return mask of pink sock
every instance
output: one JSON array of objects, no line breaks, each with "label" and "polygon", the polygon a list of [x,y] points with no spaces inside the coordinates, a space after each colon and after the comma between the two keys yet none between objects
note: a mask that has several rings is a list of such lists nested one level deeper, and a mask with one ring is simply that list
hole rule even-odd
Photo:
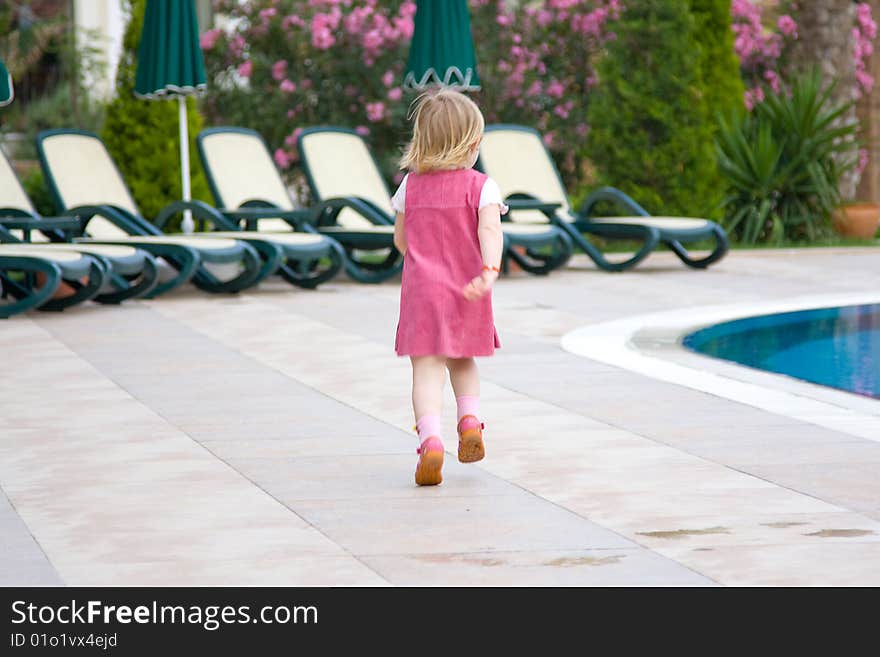
[{"label": "pink sock", "polygon": [[467,395],[464,395],[456,397],[458,416],[459,422],[464,415],[470,415],[479,418],[479,396]]},{"label": "pink sock", "polygon": [[441,420],[440,415],[423,415],[417,422],[417,430],[420,443],[432,436],[440,437],[441,433]]}]

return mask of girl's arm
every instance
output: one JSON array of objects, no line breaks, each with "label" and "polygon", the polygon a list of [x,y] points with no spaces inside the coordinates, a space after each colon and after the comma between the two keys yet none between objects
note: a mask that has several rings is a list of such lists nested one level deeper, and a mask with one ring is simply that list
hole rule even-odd
[{"label": "girl's arm", "polygon": [[394,229],[393,244],[402,255],[406,253],[406,242],[404,234],[404,213],[398,212],[396,214]]},{"label": "girl's arm", "polygon": [[491,270],[484,270],[468,284],[463,291],[465,298],[472,301],[481,298],[490,291],[499,274],[496,270],[500,268],[503,249],[503,235],[502,231],[499,206],[493,203],[482,208],[479,212],[478,237],[484,266],[488,266]]}]

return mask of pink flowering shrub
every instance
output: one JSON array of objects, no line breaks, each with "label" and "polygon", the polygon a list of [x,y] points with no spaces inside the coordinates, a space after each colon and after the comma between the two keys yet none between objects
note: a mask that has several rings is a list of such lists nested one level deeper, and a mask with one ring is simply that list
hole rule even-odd
[{"label": "pink flowering shrub", "polygon": [[280,169],[290,169],[297,161],[296,136],[302,127],[321,124],[356,128],[368,138],[389,169],[404,140],[408,99],[400,88],[411,38],[416,7],[414,0],[248,0],[213,0],[214,11],[231,19],[229,28],[208,30],[200,37],[210,84],[204,109],[211,122],[252,127],[264,136]]},{"label": "pink flowering shrub", "polygon": [[[280,168],[295,167],[297,160],[294,133],[303,126],[331,124],[353,128],[366,137],[390,180],[396,170],[396,161],[410,131],[405,115],[416,94],[401,87],[412,34],[415,5],[414,0],[214,0],[215,11],[232,19],[229,28],[209,30],[200,37],[210,82],[204,110],[211,122],[242,125],[258,130],[266,139]],[[511,11],[504,0],[470,0],[472,29],[482,89],[471,94],[484,111],[487,122],[519,122],[541,130],[570,188],[577,188],[588,175],[581,147],[589,130],[584,118],[590,92],[598,82],[592,65],[608,35],[605,24],[620,13],[621,0],[538,0]]]},{"label": "pink flowering shrub", "polygon": [[[746,85],[745,98],[746,107],[750,110],[757,104],[763,102],[767,89],[777,93],[781,88],[790,64],[790,47],[798,38],[798,3],[792,0],[781,3],[774,13],[764,11],[764,7],[753,0],[732,0],[731,7],[735,37],[735,50],[741,62],[743,79]],[[872,90],[874,80],[868,71],[868,63],[877,34],[877,25],[872,16],[870,5],[864,2],[857,4],[856,20],[852,33],[854,47],[853,55],[856,72],[856,87],[853,94],[857,97]]]},{"label": "pink flowering shrub", "polygon": [[853,29],[854,47],[854,53],[856,68],[856,76],[860,92],[870,93],[873,87],[874,80],[868,69],[869,60],[873,52],[873,45],[877,35],[877,24],[873,18],[870,4],[862,2],[857,5],[857,14],[856,25]]},{"label": "pink flowering shrub", "polygon": [[584,156],[583,143],[590,130],[585,118],[590,97],[598,81],[594,67],[603,44],[614,36],[606,28],[608,22],[619,17],[622,0],[548,0],[524,3],[514,11],[506,0],[471,0],[472,27],[482,88],[475,98],[481,106],[488,122],[518,123],[533,127],[542,132],[546,144],[555,158],[568,188],[577,190],[592,179],[589,165]]}]

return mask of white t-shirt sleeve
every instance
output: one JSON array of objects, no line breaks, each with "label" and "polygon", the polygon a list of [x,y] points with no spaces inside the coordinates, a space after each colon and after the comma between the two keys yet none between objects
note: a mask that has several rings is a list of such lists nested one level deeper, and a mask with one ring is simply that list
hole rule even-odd
[{"label": "white t-shirt sleeve", "polygon": [[399,213],[403,213],[405,210],[406,186],[407,180],[409,174],[406,174],[400,184],[400,185],[394,195],[392,196],[391,203],[394,210]]},{"label": "white t-shirt sleeve", "polygon": [[504,204],[500,189],[497,183],[491,178],[487,178],[482,188],[478,208],[481,209],[489,205],[495,204],[499,206],[501,215],[508,212],[508,206]]}]

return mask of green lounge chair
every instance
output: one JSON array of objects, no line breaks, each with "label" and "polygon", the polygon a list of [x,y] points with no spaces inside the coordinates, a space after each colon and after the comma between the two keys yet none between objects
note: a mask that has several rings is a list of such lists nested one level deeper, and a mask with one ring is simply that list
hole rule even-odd
[{"label": "green lounge chair", "polygon": [[112,159],[100,139],[92,133],[76,130],[48,130],[37,135],[37,150],[46,181],[58,209],[62,214],[79,216],[83,221],[83,234],[76,243],[113,244],[140,248],[161,259],[175,270],[174,277],[157,285],[149,296],[155,296],[190,279],[199,288],[212,293],[237,292],[256,284],[263,272],[260,257],[255,249],[240,241],[230,238],[203,237],[199,235],[165,235],[141,215]]},{"label": "green lounge chair", "polygon": [[294,209],[286,186],[280,177],[263,140],[256,132],[240,128],[218,127],[203,130],[197,137],[197,146],[202,166],[217,207],[211,209],[236,229],[246,228],[245,236],[282,243],[320,245],[323,255],[331,259],[331,267],[320,274],[314,274],[304,283],[297,281],[294,273],[283,268],[279,273],[291,282],[312,287],[318,283],[333,277],[346,263],[346,254],[339,244],[331,238],[321,235],[307,224],[311,212]]},{"label": "green lounge chair", "polygon": [[[145,251],[128,246],[89,244],[76,245],[69,243],[69,234],[81,232],[81,220],[74,217],[44,219],[36,211],[18,179],[9,161],[4,154],[0,153],[0,242],[7,243],[36,242],[43,249],[60,249],[92,254],[106,259],[110,267],[105,287],[94,299],[102,303],[118,303],[126,299],[142,296],[153,290],[158,283],[159,270],[155,259]],[[58,240],[65,239],[59,242],[48,241],[47,237]]]},{"label": "green lounge chair", "polygon": [[339,245],[344,258],[346,272],[354,279],[366,283],[376,283],[396,275],[402,266],[402,260],[393,245],[393,226],[386,215],[362,199],[336,199],[309,209],[296,208],[262,137],[256,131],[234,127],[220,127],[203,130],[197,140],[201,161],[216,204],[231,218],[248,221],[260,229],[274,232],[298,229],[324,235]]},{"label": "green lounge chair", "polygon": [[[205,239],[222,240],[234,239],[246,244],[258,253],[262,262],[252,285],[276,273],[289,282],[302,287],[312,288],[331,278],[341,269],[343,258],[341,251],[335,243],[319,235],[302,233],[270,234],[253,231],[242,231],[235,220],[225,216],[201,201],[176,201],[162,209],[151,225],[136,212],[128,211],[147,228],[161,234],[170,217],[189,209],[199,222],[201,230],[207,222],[213,225],[214,230],[210,232],[199,232],[192,236],[204,243]],[[111,181],[119,188],[125,189],[125,185],[115,165],[101,142],[96,136],[78,132],[73,136],[83,142],[90,138],[92,147],[96,154],[93,159],[100,159],[104,171],[103,182]]]},{"label": "green lounge chair", "polygon": [[[4,298],[13,298],[12,302],[0,303],[0,320],[33,309],[60,311],[95,297],[105,283],[107,275],[107,263],[97,256],[59,249],[49,249],[27,244],[0,244],[0,294]],[[61,298],[52,298],[64,280],[75,290],[71,295]],[[39,274],[46,278],[38,287],[36,280]]]},{"label": "green lounge chair", "polygon": [[[303,130],[298,138],[297,144],[308,183],[317,206],[319,229],[335,236],[348,248],[358,248],[355,231],[366,227],[369,222],[386,226],[385,230],[393,234],[394,213],[390,203],[391,195],[363,138],[353,130],[335,127],[311,127]],[[520,224],[504,221],[502,225],[505,243],[504,257],[512,259],[525,270],[537,274],[546,273],[566,263],[572,252],[571,241],[564,232],[547,224]]]},{"label": "green lounge chair", "polygon": [[[632,267],[642,260],[660,243],[666,244],[688,267],[704,268],[721,259],[727,252],[729,245],[725,232],[719,225],[709,220],[696,218],[652,216],[626,194],[613,188],[602,188],[590,194],[576,213],[568,203],[567,195],[556,167],[538,132],[525,126],[499,124],[487,126],[481,146],[478,166],[497,181],[511,208],[512,220],[524,223],[544,223],[550,221],[564,230],[578,246],[601,268],[608,271],[620,271]],[[610,262],[582,233],[592,234],[605,238],[641,241],[642,246],[633,256],[621,262]],[[709,255],[700,259],[692,258],[682,244],[714,239],[715,248]],[[615,203],[631,216],[601,217],[592,215],[596,205],[605,202]],[[541,205],[547,202],[558,205],[557,210],[549,210]]]}]

